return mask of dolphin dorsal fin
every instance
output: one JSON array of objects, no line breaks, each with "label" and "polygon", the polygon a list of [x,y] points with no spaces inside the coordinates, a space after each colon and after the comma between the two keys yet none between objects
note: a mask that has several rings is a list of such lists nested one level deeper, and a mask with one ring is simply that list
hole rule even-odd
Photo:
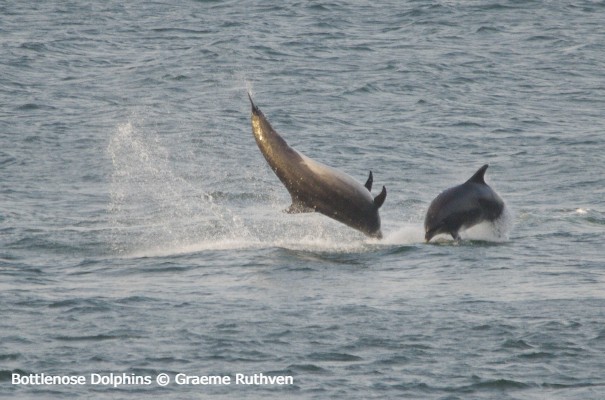
[{"label": "dolphin dorsal fin", "polygon": [[484,175],[489,165],[485,163],[467,182],[479,183],[480,184],[485,184]]},{"label": "dolphin dorsal fin", "polygon": [[369,190],[367,191],[371,191],[372,186],[373,182],[373,175],[371,170],[369,173],[369,176],[364,186]]},{"label": "dolphin dorsal fin", "polygon": [[374,204],[376,208],[376,209],[380,208],[383,204],[386,198],[387,192],[386,193],[386,188],[387,187],[383,186],[381,193],[377,195],[374,199]]}]

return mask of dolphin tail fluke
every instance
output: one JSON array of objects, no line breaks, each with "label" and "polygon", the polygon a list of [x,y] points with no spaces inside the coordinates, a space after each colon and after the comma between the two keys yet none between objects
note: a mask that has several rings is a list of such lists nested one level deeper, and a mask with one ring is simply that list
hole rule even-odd
[{"label": "dolphin tail fluke", "polygon": [[467,181],[476,183],[485,184],[484,175],[489,165],[485,164]]},{"label": "dolphin tail fluke", "polygon": [[383,186],[381,193],[374,198],[374,204],[376,208],[376,209],[380,208],[383,204],[386,198],[387,193],[386,188],[387,187]]},{"label": "dolphin tail fluke", "polygon": [[372,186],[373,182],[373,175],[371,170],[369,173],[369,176],[364,186],[369,190],[367,191],[371,191]]}]

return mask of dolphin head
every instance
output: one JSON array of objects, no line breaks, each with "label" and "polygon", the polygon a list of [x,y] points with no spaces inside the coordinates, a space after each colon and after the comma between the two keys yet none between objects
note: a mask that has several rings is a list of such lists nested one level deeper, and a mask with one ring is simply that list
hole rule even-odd
[{"label": "dolphin head", "polygon": [[440,212],[440,204],[434,204],[437,202],[433,201],[425,218],[424,226],[425,232],[425,242],[429,242],[431,239],[440,234],[446,234],[450,233],[445,222],[446,217]]},{"label": "dolphin head", "polygon": [[435,236],[440,233],[437,228],[428,226],[425,223],[425,242],[427,242],[427,243]]},{"label": "dolphin head", "polygon": [[248,92],[248,97],[251,104],[251,109],[253,114],[257,114],[260,112],[259,108],[255,105],[251,96],[250,92]]},{"label": "dolphin head", "polygon": [[363,233],[372,238],[378,239],[382,239],[383,237],[380,226],[381,224],[380,222],[380,218],[377,212],[377,228],[376,228],[369,230],[362,230]]},{"label": "dolphin head", "polygon": [[[272,130],[265,118],[263,114],[260,110],[254,103],[250,93],[248,93],[248,97],[251,104],[251,110],[252,114],[251,119],[254,137],[258,139],[263,137],[265,131]],[[267,130],[267,125],[269,125],[268,128]]]}]

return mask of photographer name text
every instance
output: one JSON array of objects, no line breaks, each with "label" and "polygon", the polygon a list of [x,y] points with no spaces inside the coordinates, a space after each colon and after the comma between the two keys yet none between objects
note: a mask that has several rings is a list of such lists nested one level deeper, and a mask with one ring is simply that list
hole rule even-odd
[{"label": "photographer name text", "polygon": [[163,372],[157,375],[117,374],[112,373],[106,374],[93,373],[86,375],[55,375],[43,373],[29,374],[12,373],[11,381],[13,385],[33,386],[38,385],[97,385],[118,387],[128,385],[149,385],[156,384],[160,386],[166,386],[170,384],[181,385],[198,385],[202,386],[239,385],[261,386],[270,385],[294,385],[293,376],[283,375],[266,375],[262,373],[248,374],[238,373],[233,376],[229,375],[192,375],[181,373],[172,376]]}]

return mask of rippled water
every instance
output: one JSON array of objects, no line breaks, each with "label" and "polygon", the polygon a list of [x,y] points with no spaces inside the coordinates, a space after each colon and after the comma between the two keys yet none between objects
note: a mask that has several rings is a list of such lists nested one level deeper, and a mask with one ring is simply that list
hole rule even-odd
[{"label": "rippled water", "polygon": [[[0,12],[0,394],[14,398],[207,398],[280,398],[601,399],[605,390],[605,258],[603,248],[605,224],[605,120],[605,4],[601,1],[550,2],[508,1],[312,2],[64,2],[3,2]],[[386,185],[389,194],[381,211],[385,240],[372,240],[320,215],[285,215],[290,196],[263,160],[251,134],[248,90],[283,138],[304,154],[364,181],[372,169],[375,187]],[[506,201],[512,225],[506,241],[493,241],[490,226],[477,227],[460,243],[444,240],[424,245],[422,222],[429,203],[441,190],[464,181],[488,162],[487,181]],[[155,377],[150,385],[14,385],[13,373],[61,375],[121,374]],[[238,373],[293,377],[294,385],[157,385],[155,378],[159,373],[234,376]]]}]

